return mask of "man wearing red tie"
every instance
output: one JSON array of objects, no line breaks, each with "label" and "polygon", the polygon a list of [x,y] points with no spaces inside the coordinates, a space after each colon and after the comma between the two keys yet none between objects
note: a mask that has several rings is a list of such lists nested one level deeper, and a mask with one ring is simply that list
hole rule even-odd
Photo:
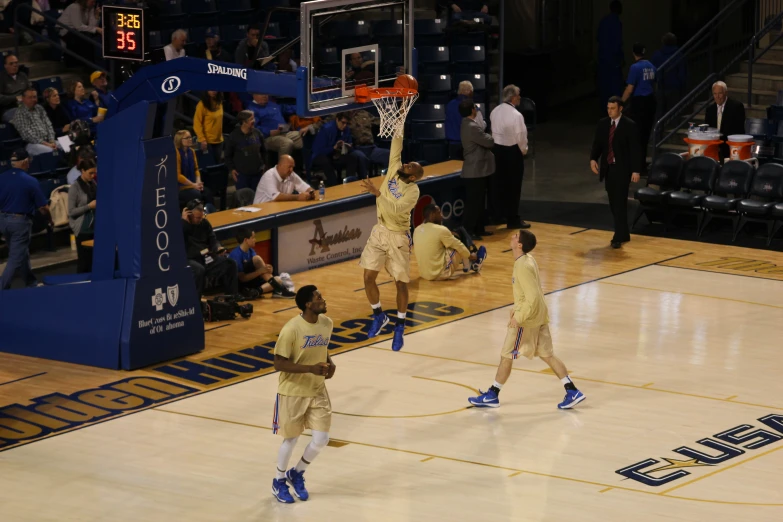
[{"label": "man wearing red tie", "polygon": [[614,235],[611,241],[612,248],[620,248],[623,243],[630,241],[627,212],[628,189],[630,182],[638,182],[643,161],[639,144],[637,124],[632,120],[622,115],[623,103],[621,97],[613,96],[608,100],[607,107],[608,117],[599,121],[593,142],[590,159],[591,170],[595,175],[599,175],[599,180],[604,181],[610,207],[614,220]]}]

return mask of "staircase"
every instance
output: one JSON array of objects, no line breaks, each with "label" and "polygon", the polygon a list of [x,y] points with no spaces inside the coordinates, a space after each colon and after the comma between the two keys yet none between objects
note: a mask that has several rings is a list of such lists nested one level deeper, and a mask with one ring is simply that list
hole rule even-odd
[{"label": "staircase", "polygon": [[[92,71],[85,68],[67,68],[63,60],[52,60],[52,47],[47,43],[40,42],[19,47],[19,59],[21,64],[29,68],[29,80],[34,81],[55,76],[61,77],[65,88],[74,80],[78,80],[82,82],[87,90],[93,89],[88,81],[89,75]],[[14,52],[14,36],[9,34],[0,34],[0,53]]]}]

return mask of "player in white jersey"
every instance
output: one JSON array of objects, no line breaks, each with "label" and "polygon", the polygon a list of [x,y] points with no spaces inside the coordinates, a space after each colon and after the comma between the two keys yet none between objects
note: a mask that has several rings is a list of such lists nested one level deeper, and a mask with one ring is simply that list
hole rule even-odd
[{"label": "player in white jersey", "polygon": [[[307,284],[296,293],[296,304],[302,313],[288,321],[281,331],[274,350],[274,368],[280,372],[277,398],[275,402],[273,425],[273,433],[281,435],[284,439],[278,454],[277,473],[271,490],[280,503],[294,503],[287,482],[293,486],[296,497],[303,501],[309,498],[303,475],[308,466],[328,443],[331,420],[331,404],[324,382],[333,376],[336,368],[328,353],[328,347],[333,327],[333,321],[325,316],[326,302],[315,286]],[[311,429],[312,438],[296,466],[286,471],[289,460],[299,437],[306,428]]]}]

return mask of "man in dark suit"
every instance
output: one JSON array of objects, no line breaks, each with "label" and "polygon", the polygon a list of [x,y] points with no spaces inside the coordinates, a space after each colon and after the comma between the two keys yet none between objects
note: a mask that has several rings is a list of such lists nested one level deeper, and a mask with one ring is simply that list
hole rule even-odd
[{"label": "man in dark suit", "polygon": [[[712,92],[715,103],[707,108],[705,118],[705,123],[712,127],[720,130],[722,140],[726,140],[728,136],[736,134],[745,134],[745,109],[742,103],[728,97],[727,85],[723,81],[718,81],[712,85]],[[720,146],[720,155],[722,159],[729,157],[729,149],[728,145],[724,144]]]},{"label": "man in dark suit", "polygon": [[495,160],[493,152],[494,142],[492,136],[484,132],[483,127],[476,121],[478,112],[472,98],[466,98],[459,103],[459,113],[462,118],[460,133],[464,159],[461,175],[466,191],[466,198],[463,219],[463,225],[474,240],[481,240],[484,235],[493,235],[484,228],[484,216],[488,177],[495,172]]},{"label": "man in dark suit", "polygon": [[607,107],[608,117],[599,121],[591,150],[590,163],[592,172],[599,177],[600,181],[604,181],[614,222],[614,235],[611,241],[612,248],[620,248],[622,243],[630,241],[627,212],[628,189],[630,182],[639,182],[642,159],[636,122],[627,117],[622,117],[623,103],[621,97],[613,96],[608,100]]}]

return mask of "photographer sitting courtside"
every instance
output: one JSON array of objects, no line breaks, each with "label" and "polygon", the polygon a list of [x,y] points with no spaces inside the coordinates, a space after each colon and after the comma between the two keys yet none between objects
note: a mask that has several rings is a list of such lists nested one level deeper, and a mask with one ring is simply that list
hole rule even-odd
[{"label": "photographer sitting courtside", "polygon": [[237,265],[227,257],[227,252],[217,240],[211,225],[204,215],[204,204],[199,200],[191,200],[182,212],[182,222],[188,264],[193,271],[195,281],[199,297],[203,294],[206,278],[222,281],[225,294],[233,296],[237,294]]},{"label": "photographer sitting courtside", "polygon": [[258,298],[261,294],[272,292],[274,297],[283,298],[294,298],[296,294],[288,290],[283,284],[279,277],[274,277],[272,265],[267,265],[254,249],[256,241],[254,231],[247,228],[243,228],[238,231],[236,238],[239,245],[228,256],[237,264],[239,286],[241,295],[250,298]]}]

